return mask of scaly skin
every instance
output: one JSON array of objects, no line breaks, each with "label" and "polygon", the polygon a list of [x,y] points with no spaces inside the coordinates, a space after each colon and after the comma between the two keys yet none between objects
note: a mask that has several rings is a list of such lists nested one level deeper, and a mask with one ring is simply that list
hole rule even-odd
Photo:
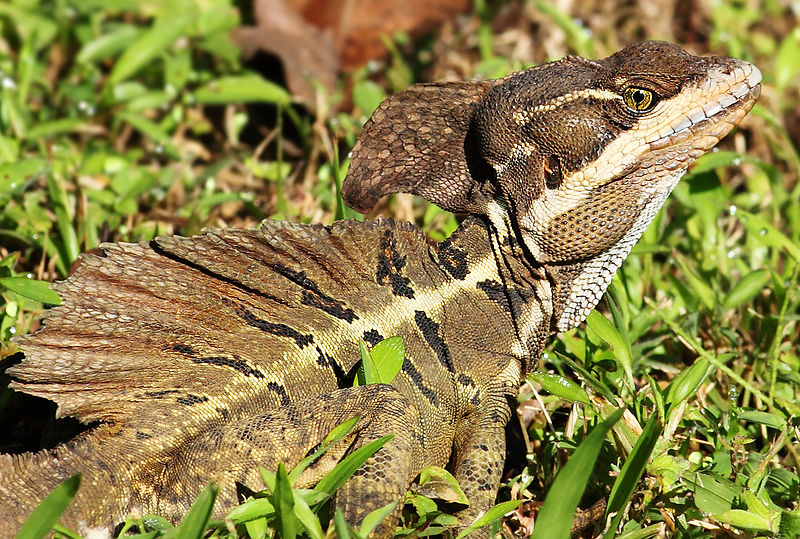
[{"label": "scaly skin", "polygon": [[[409,484],[425,465],[449,465],[472,504],[458,515],[464,526],[494,503],[505,452],[503,432],[522,375],[537,363],[547,335],[579,324],[598,301],[614,273],[689,165],[742,119],[758,97],[760,76],[755,66],[733,59],[694,57],[667,43],[638,43],[600,62],[571,57],[495,81],[420,85],[392,97],[378,108],[357,143],[343,193],[351,205],[365,211],[387,192],[412,192],[453,211],[473,214],[449,240],[434,244],[413,226],[384,221],[340,222],[328,227],[266,222],[259,231],[213,230],[193,238],[161,237],[148,244],[104,244],[105,257],[85,256],[76,274],[55,287],[65,302],[46,314],[44,330],[17,340],[27,357],[10,371],[15,389],[56,401],[60,413],[99,425],[68,444],[34,455],[0,456],[0,534],[12,534],[44,495],[66,477],[82,472],[84,483],[61,521],[69,526],[112,526],[130,513],[156,512],[177,521],[206,483],[214,478],[222,489],[215,513],[222,516],[237,503],[237,484],[259,490],[258,466],[295,465],[340,422],[359,415],[355,430],[300,479],[312,485],[346,453],[387,433],[396,435],[340,489],[334,502],[355,525],[372,509],[401,500]],[[408,355],[398,378],[390,385],[351,387],[360,338],[371,344],[393,335],[402,335]],[[374,536],[390,538],[397,519],[386,519]]]}]

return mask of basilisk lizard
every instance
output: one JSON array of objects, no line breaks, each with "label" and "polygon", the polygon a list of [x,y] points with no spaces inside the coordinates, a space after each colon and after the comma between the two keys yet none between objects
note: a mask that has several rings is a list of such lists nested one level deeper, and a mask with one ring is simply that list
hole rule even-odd
[{"label": "basilisk lizard", "polygon": [[[504,430],[522,376],[536,364],[548,335],[577,326],[597,303],[615,272],[691,162],[711,148],[745,116],[760,94],[760,72],[743,60],[695,57],[670,44],[644,41],[597,62],[572,56],[497,80],[417,85],[388,99],[374,113],[356,144],[343,192],[350,205],[365,212],[385,193],[412,192],[450,211],[470,215],[450,238],[436,244],[413,226],[387,220],[345,221],[326,226],[267,221],[257,230],[208,230],[196,237],[160,237],[148,243],[102,245],[103,256],[85,255],[74,276],[54,286],[64,303],[45,314],[43,331],[17,339],[26,359],[10,369],[14,389],[56,401],[60,413],[94,425],[87,432],[53,450],[17,456],[0,455],[0,535],[14,532],[45,493],[74,473],[83,473],[83,485],[62,519],[67,525],[112,526],[130,513],[158,513],[177,521],[209,479],[222,487],[216,510],[221,516],[237,503],[237,485],[260,489],[259,465],[275,469],[280,461],[291,467],[316,447],[333,427],[354,416],[361,417],[353,431],[303,474],[299,484],[312,485],[347,452],[388,433],[395,436],[336,493],[335,503],[353,525],[372,510],[401,500],[410,483],[425,465],[449,466],[472,504],[458,515],[464,525],[494,502],[504,459]],[[405,341],[406,359],[393,384],[351,387],[360,339],[372,344],[398,334]],[[396,520],[386,519],[375,534],[390,537]]]}]

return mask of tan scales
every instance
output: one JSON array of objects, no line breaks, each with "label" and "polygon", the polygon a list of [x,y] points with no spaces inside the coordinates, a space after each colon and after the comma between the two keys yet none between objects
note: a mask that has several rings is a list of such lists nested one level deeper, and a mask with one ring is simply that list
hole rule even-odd
[{"label": "tan scales", "polygon": [[[75,275],[54,286],[65,302],[46,313],[44,330],[17,340],[26,357],[10,370],[14,389],[58,402],[60,413],[97,426],[53,450],[18,456],[0,455],[0,535],[13,533],[45,494],[70,475],[81,471],[85,480],[62,522],[70,526],[113,526],[129,514],[158,513],[177,521],[212,478],[222,487],[215,514],[222,516],[237,503],[237,484],[253,490],[262,488],[257,468],[297,464],[338,423],[360,415],[355,431],[308,471],[300,483],[311,485],[348,451],[386,434],[396,435],[336,494],[335,503],[354,525],[373,509],[400,500],[424,465],[449,466],[472,503],[458,515],[463,527],[494,502],[505,455],[504,429],[523,374],[536,364],[549,334],[576,326],[597,303],[614,273],[689,165],[741,121],[760,94],[760,72],[739,59],[694,57],[667,43],[637,43],[600,62],[570,57],[494,81],[417,85],[388,99],[376,111],[357,142],[344,190],[347,202],[364,211],[387,193],[413,192],[451,211],[469,214],[454,235],[438,245],[412,226],[385,220],[310,226],[268,221],[258,230],[210,230],[194,238],[164,237],[143,244],[104,244],[104,257],[85,255]],[[351,388],[360,339],[372,344],[396,334],[404,339],[407,358],[394,384]],[[391,537],[396,520],[387,517],[375,535]]]}]

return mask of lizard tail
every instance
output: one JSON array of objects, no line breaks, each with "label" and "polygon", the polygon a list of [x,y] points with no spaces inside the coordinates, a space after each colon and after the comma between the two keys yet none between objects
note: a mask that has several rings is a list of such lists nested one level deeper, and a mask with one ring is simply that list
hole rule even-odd
[{"label": "lizard tail", "polygon": [[58,474],[54,470],[46,452],[15,455],[0,454],[0,537],[13,537],[36,506],[41,500],[42,491],[54,488],[59,482]]},{"label": "lizard tail", "polygon": [[[55,449],[23,454],[0,454],[0,539],[14,536],[47,494],[73,475],[81,473],[83,479],[73,501],[62,514],[61,524],[78,531],[85,528],[87,524],[103,526],[110,530],[122,513],[114,509],[113,502],[104,497],[115,483],[110,471],[110,461],[104,458],[104,452],[93,448],[85,434]],[[105,429],[100,427],[100,435],[108,440],[104,433]],[[92,510],[78,511],[79,505]],[[94,466],[89,466],[90,458],[95,458]],[[124,487],[116,490],[115,494],[123,493]],[[131,507],[122,507],[125,511]]]}]

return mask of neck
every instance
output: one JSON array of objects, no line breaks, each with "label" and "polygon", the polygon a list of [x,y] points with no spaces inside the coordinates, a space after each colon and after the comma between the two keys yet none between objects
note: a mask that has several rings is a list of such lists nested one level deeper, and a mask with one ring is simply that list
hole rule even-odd
[{"label": "neck", "polygon": [[525,254],[522,246],[511,229],[507,214],[498,206],[494,212],[490,204],[489,218],[485,220],[474,217],[468,218],[452,236],[440,245],[440,249],[455,249],[469,253],[471,260],[469,266],[476,273],[470,277],[485,297],[501,306],[504,311],[510,315],[516,337],[512,347],[513,354],[520,359],[525,371],[532,370],[540,356],[552,324],[553,307],[551,286],[544,269]]}]

